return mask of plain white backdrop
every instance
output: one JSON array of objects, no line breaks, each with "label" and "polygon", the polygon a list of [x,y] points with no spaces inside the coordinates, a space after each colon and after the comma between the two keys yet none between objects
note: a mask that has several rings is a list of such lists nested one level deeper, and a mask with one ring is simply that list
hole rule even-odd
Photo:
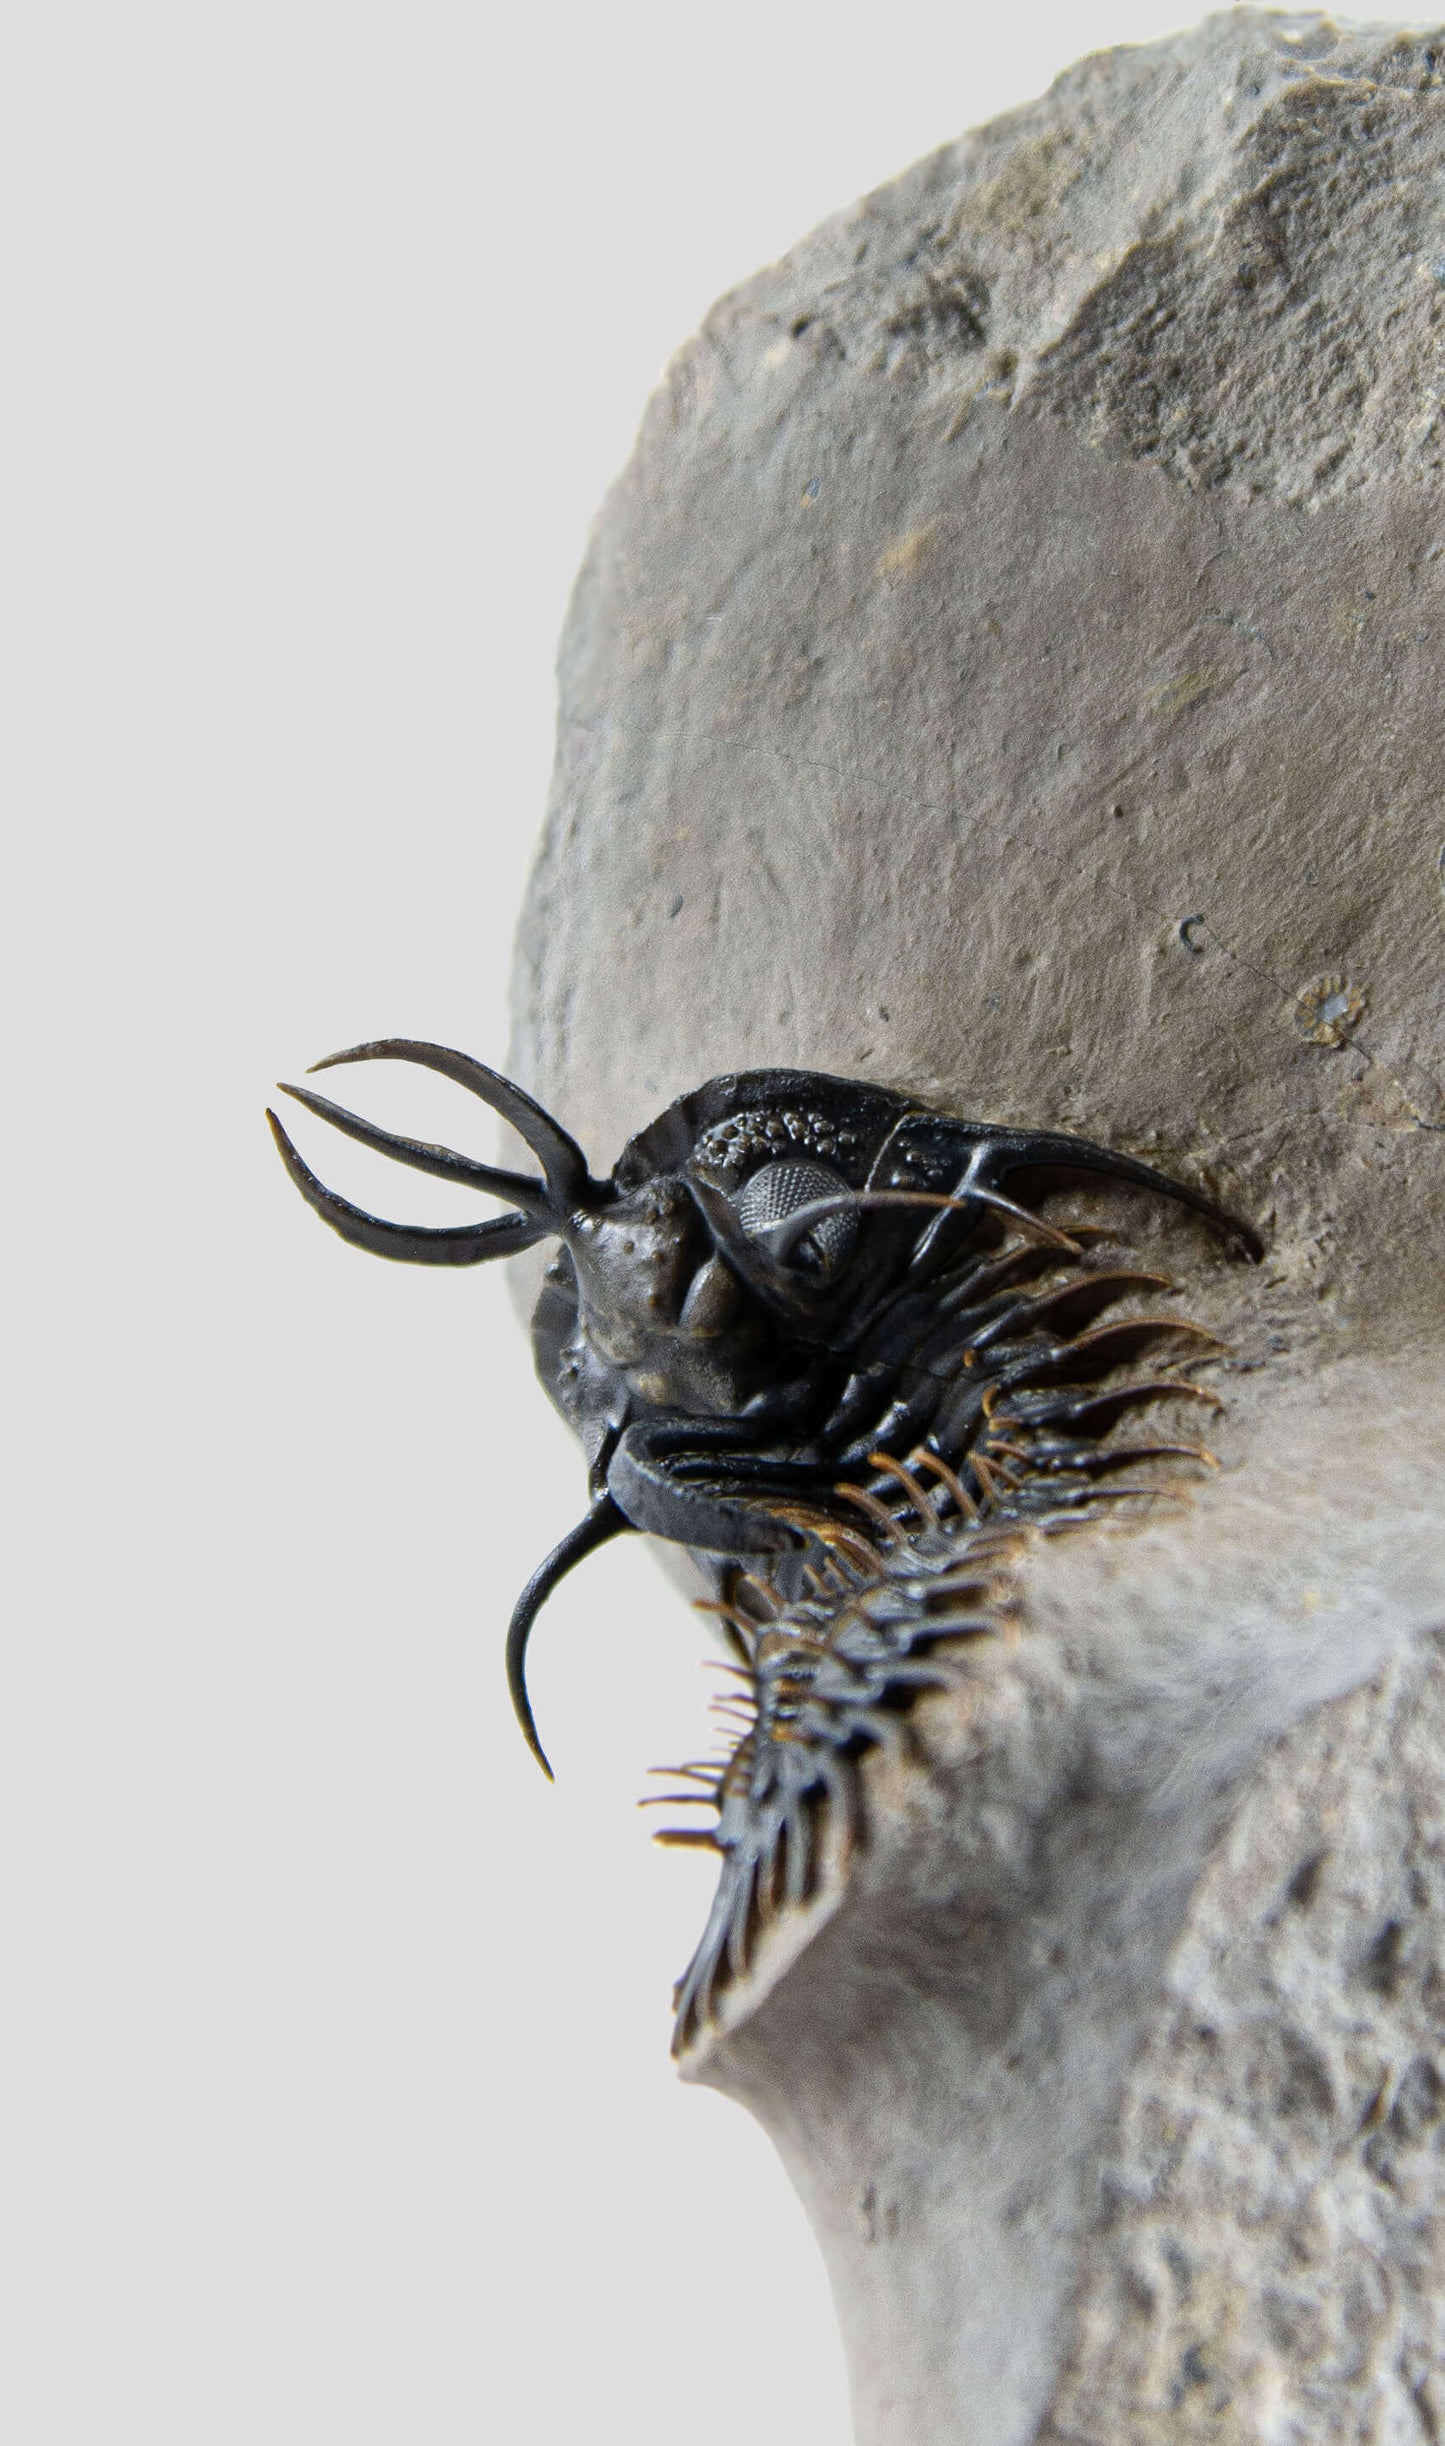
[{"label": "plain white backdrop", "polygon": [[[1144,0],[1035,0],[1035,6],[583,6],[55,5],[14,12],[0,54],[3,221],[7,1078],[12,1520],[0,1764],[0,2212],[5,2236],[0,2431],[8,2446],[537,2443],[614,2433],[644,2446],[843,2446],[847,2396],[822,2266],[770,2147],[741,2111],[672,2077],[668,2002],[711,1890],[703,1857],[653,1852],[634,1805],[652,1765],[704,1740],[706,1637],[639,1547],[613,1547],[550,1607],[535,1645],[534,1691],[559,1784],[546,1788],[509,1719],[499,1649],[514,1590],[582,1505],[582,1466],[537,1388],[499,1275],[391,1268],[344,1249],[305,1212],[276,1165],[260,1117],[272,1081],[359,1037],[412,1032],[502,1060],[509,937],[548,782],[554,646],[587,528],[664,361],[717,294],[924,151],[1036,92],[1085,49],[1166,33],[1188,10]],[[312,1127],[297,1130],[340,1188],[422,1221],[476,1211]],[[419,1072],[358,1086],[380,1119],[490,1151],[487,1116]]]}]

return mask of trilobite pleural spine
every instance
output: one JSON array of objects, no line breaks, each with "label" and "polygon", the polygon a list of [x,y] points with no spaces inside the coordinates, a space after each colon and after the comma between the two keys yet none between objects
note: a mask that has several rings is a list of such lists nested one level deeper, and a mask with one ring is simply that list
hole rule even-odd
[{"label": "trilobite pleural spine", "polygon": [[[620,1531],[642,1529],[693,1549],[725,1596],[741,1571],[768,1605],[817,1602],[828,1578],[886,1551],[909,1513],[968,1526],[1082,1505],[1144,1449],[1109,1434],[1129,1406],[1191,1386],[1157,1365],[1160,1345],[1195,1329],[1138,1306],[1164,1279],[1099,1259],[1088,1230],[1063,1230],[1038,1208],[1068,1175],[1101,1174],[1189,1206],[1253,1255],[1253,1236],[1198,1191],[1080,1138],[963,1120],[876,1085],[805,1072],[761,1071],[722,1076],[676,1102],[625,1148],[609,1177],[596,1179],[576,1142],[520,1088],[471,1058],[435,1044],[388,1038],[331,1057],[317,1069],[384,1058],[423,1064],[464,1086],[513,1125],[540,1168],[523,1175],[381,1129],[307,1088],[283,1090],[335,1128],[408,1166],[478,1188],[507,1211],[443,1231],[383,1221],[325,1189],[270,1114],[290,1177],[322,1218],[355,1246],[409,1263],[471,1265],[553,1238],[560,1244],[534,1311],[537,1374],[584,1446],[591,1499],[584,1517],[541,1566],[514,1609],[506,1646],[511,1695],[526,1736],[545,1766],[524,1684],[527,1637],[545,1595],[581,1556]],[[756,1596],[732,1624],[751,1670]]]}]

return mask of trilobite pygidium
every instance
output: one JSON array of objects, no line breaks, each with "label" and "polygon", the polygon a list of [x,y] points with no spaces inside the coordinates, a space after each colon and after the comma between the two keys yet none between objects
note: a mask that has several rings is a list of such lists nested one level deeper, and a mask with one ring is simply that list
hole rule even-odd
[{"label": "trilobite pygidium", "polygon": [[594,1179],[579,1145],[520,1088],[471,1058],[431,1043],[389,1038],[340,1052],[315,1069],[386,1058],[418,1063],[456,1081],[506,1119],[539,1161],[540,1176],[515,1174],[381,1129],[306,1088],[283,1090],[343,1133],[408,1165],[507,1200],[510,1211],[459,1229],[421,1229],[379,1220],[323,1187],[270,1114],[290,1176],[321,1217],[354,1245],[410,1263],[469,1265],[559,1239],[532,1321],[537,1374],[585,1447],[591,1501],[583,1520],[540,1566],[515,1608],[506,1642],[510,1694],[525,1735],[545,1767],[524,1682],[527,1639],[540,1604],[569,1568],[612,1535],[637,1528],[694,1549],[726,1600],[742,1571],[754,1595],[725,1609],[749,1667],[759,1606],[817,1602],[820,1589],[880,1554],[917,1507],[957,1525],[1054,1515],[1094,1500],[1103,1481],[1141,1458],[1185,1447],[1111,1442],[1108,1431],[1130,1407],[1191,1386],[1154,1368],[1120,1381],[1121,1365],[1191,1327],[1178,1318],[1106,1313],[1133,1294],[1169,1287],[1161,1275],[1081,1261],[1098,1226],[1062,1230],[1035,1211],[1039,1195],[1064,1174],[1099,1173],[1188,1205],[1255,1255],[1253,1235],[1198,1191],[1080,1138],[961,1120],[892,1090],[820,1074],[772,1070],[726,1075],[681,1098],[626,1147],[608,1179]]}]

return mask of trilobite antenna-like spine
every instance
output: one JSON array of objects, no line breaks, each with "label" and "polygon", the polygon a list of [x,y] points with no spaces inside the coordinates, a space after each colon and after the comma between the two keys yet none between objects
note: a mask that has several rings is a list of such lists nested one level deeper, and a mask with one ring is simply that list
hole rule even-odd
[{"label": "trilobite antenna-like spine", "polygon": [[1083,1138],[950,1115],[898,1091],[812,1072],[730,1072],[681,1097],[625,1147],[607,1178],[593,1178],[579,1144],[520,1087],[455,1048],[387,1037],[330,1057],[318,1070],[394,1059],[433,1069],[508,1121],[541,1167],[523,1174],[386,1130],[306,1087],[284,1090],[316,1119],[401,1164],[511,1202],[512,1212],[448,1230],[391,1222],[350,1204],[315,1177],[273,1113],[270,1122],[290,1178],[326,1224],[354,1246],[408,1263],[470,1267],[550,1239],[558,1243],[533,1314],[537,1374],[580,1438],[588,1468],[588,1510],[538,1567],[513,1610],[504,1642],[507,1683],[525,1738],[549,1774],[526,1687],[527,1648],[540,1606],[561,1579],[604,1541],[635,1530],[690,1547],[717,1585],[747,1567],[779,1598],[799,1598],[816,1563],[852,1536],[889,1542],[895,1470],[918,1447],[956,1473],[960,1504],[978,1515],[1035,1504],[1034,1480],[1057,1510],[1071,1469],[1080,1503],[1113,1465],[1105,1429],[1120,1404],[1119,1365],[1171,1336],[1201,1334],[1185,1320],[1120,1308],[1168,1283],[1139,1269],[1074,1268],[1101,1227],[1082,1222],[1068,1235],[1039,1210],[1059,1175],[1092,1175],[1195,1212],[1244,1257],[1261,1256],[1259,1237],[1200,1189]]}]

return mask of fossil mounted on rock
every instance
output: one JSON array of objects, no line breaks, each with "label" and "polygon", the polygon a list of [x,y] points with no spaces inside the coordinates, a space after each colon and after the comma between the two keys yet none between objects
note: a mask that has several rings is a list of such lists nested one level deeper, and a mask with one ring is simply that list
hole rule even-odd
[{"label": "fossil mounted on rock", "polygon": [[[1042,1517],[1061,1522],[1100,1502],[1099,1480],[1155,1459],[1204,1456],[1197,1446],[1110,1439],[1119,1417],[1198,1390],[1189,1380],[1130,1369],[1138,1355],[1202,1332],[1180,1316],[1136,1313],[1136,1294],[1170,1288],[1167,1276],[1079,1262],[1099,1226],[1061,1228],[1002,1187],[1084,1174],[1125,1182],[1190,1206],[1256,1259],[1256,1236],[1197,1191],[1079,1138],[973,1124],[864,1083],[780,1070],[722,1077],[676,1103],[625,1149],[609,1180],[593,1179],[580,1146],[514,1083],[451,1048],[393,1037],[326,1058],[316,1069],[384,1058],[415,1062],[460,1083],[510,1122],[542,1163],[541,1177],[514,1174],[380,1128],[310,1089],[281,1090],[344,1134],[411,1167],[517,1203],[514,1211],[470,1227],[435,1229],[388,1222],[340,1198],[309,1170],[274,1111],[267,1116],[286,1169],[309,1204],[347,1242],[396,1260],[452,1268],[516,1254],[546,1237],[561,1241],[531,1320],[538,1376],[583,1443],[589,1465],[589,1511],[535,1573],[512,1616],[507,1651],[513,1705],[530,1746],[548,1774],[526,1687],[525,1653],[537,1610],[564,1574],[613,1535],[640,1529],[685,1546],[731,1595],[739,1565],[764,1557],[750,1585],[765,1608],[824,1592],[823,1573],[854,1575],[892,1550],[897,1496],[925,1529],[951,1509],[953,1529]],[[725,1606],[751,1668],[756,1627]],[[925,1498],[906,1461],[928,1471],[936,1491]]]},{"label": "fossil mounted on rock", "polygon": [[512,1068],[592,1144],[610,1148],[702,1077],[781,1063],[871,1080],[947,1110],[1031,1130],[1073,1131],[1197,1184],[1263,1233],[1255,1268],[1172,1209],[1099,1179],[1048,1212],[1108,1226],[1228,1348],[1189,1373],[1221,1402],[1201,1435],[1220,1467],[1156,1464],[1173,1495],[1058,1538],[1027,1527],[979,1573],[1008,1637],[977,1637],[854,1767],[860,1839],[819,1859],[814,1892],[749,1937],[682,2052],[683,2070],[742,2096],[772,2131],[821,2235],[843,2324],[862,2439],[1008,2441],[1352,2436],[1371,2423],[1442,2424],[1437,2081],[1445,2070],[1434,1634],[1445,1626],[1445,542],[1444,37],[1236,9],[1166,43],[1085,62],[1040,102],[961,140],[845,213],[719,306],[675,363],[597,527],[564,640],[554,800],[518,947]]},{"label": "fossil mounted on rock", "polygon": [[[518,947],[513,1089],[481,1072],[546,1175],[479,1178],[517,1207],[468,1257],[564,1241],[551,1277],[520,1256],[544,1376],[585,1439],[594,1504],[513,1623],[514,1688],[535,1602],[588,1541],[633,1522],[699,1554],[740,1681],[722,1756],[685,1770],[723,1855],[718,1904],[678,1995],[682,2069],[745,2100],[776,2138],[826,2251],[868,2446],[1429,2433],[1444,2423],[1439,2129],[1445,2097],[1445,1819],[1435,1738],[1445,1613],[1445,910],[1442,839],[1445,38],[1236,10],[1168,43],[1084,63],[1038,104],[946,148],[723,302],[675,364],[598,526],[565,636],[555,796]],[[1180,1198],[1258,1231],[1260,1263]],[[1034,1149],[1034,1169],[968,1168],[1009,1146]],[[628,1154],[596,1183],[577,1145]]]}]

